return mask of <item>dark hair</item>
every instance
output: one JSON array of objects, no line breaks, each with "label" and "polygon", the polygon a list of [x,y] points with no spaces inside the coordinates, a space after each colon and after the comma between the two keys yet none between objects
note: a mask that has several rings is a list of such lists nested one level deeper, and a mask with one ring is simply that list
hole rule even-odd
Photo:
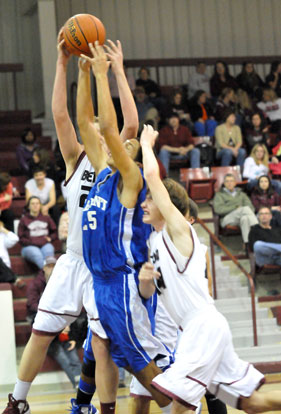
[{"label": "dark hair", "polygon": [[35,139],[31,142],[34,143],[36,141],[36,137],[37,138],[35,133],[33,132],[31,128],[28,127],[24,129],[21,136],[22,142],[22,143],[26,144],[27,143],[26,138],[26,137],[30,131],[33,134],[34,138]]},{"label": "dark hair", "polygon": [[31,196],[28,200],[26,205],[26,209],[29,210],[31,200],[34,199],[38,199],[41,205],[41,201],[39,197],[37,196]]},{"label": "dark hair", "polygon": [[231,108],[227,108],[223,113],[223,120],[225,123],[227,119],[230,115],[234,114],[232,115],[236,115],[234,110]]},{"label": "dark hair", "polygon": [[226,64],[227,63],[221,60],[217,60],[215,63],[214,68],[214,74],[215,76],[219,76],[218,72],[217,71],[217,64],[220,63],[224,66],[225,72],[225,78],[230,77],[228,65]]},{"label": "dark hair", "polygon": [[246,71],[246,67],[248,64],[252,64],[253,66],[253,72],[255,72],[255,69],[252,61],[244,61],[242,65],[242,72],[245,73]]},{"label": "dark hair", "polygon": [[234,89],[229,87],[227,87],[223,89],[220,95],[220,99],[222,99],[223,100],[229,93],[233,91],[234,93]]},{"label": "dark hair", "polygon": [[168,120],[171,118],[176,118],[180,119],[179,114],[176,112],[170,112],[167,118],[168,118]]},{"label": "dark hair", "polygon": [[276,71],[278,67],[281,62],[281,61],[277,60],[273,61],[271,64],[270,73],[272,73],[276,72]]},{"label": "dark hair", "polygon": [[1,172],[0,175],[0,193],[2,193],[7,187],[7,186],[11,181],[11,175],[10,177],[9,173],[5,172]]},{"label": "dark hair", "polygon": [[33,176],[37,173],[40,172],[44,172],[46,175],[46,171],[45,168],[41,165],[40,164],[37,166],[32,170]]},{"label": "dark hair", "polygon": [[139,73],[139,77],[141,72],[143,70],[145,70],[147,73],[149,77],[150,75],[150,70],[146,67],[142,66],[139,70],[138,75]]},{"label": "dark hair", "polygon": [[182,185],[170,178],[163,179],[163,183],[169,194],[170,198],[172,202],[179,211],[185,216],[189,210],[189,199],[187,193],[185,189]]},{"label": "dark hair", "polygon": [[202,95],[207,93],[203,90],[197,90],[191,99],[192,102],[197,103],[199,99],[201,96]]},{"label": "dark hair", "polygon": [[254,192],[260,195],[264,194],[264,189],[263,191],[260,187],[260,182],[261,178],[267,178],[269,183],[269,186],[267,190],[266,191],[267,195],[270,196],[274,194],[274,190],[272,186],[272,184],[270,179],[267,175],[263,175],[258,178],[257,184],[254,189]]},{"label": "dark hair", "polygon": [[260,210],[264,209],[265,208],[269,210],[272,215],[272,211],[270,207],[268,206],[260,206],[258,209],[257,214],[259,214]]},{"label": "dark hair", "polygon": [[196,220],[198,216],[198,207],[196,203],[190,198],[189,199],[189,217],[193,217]]}]

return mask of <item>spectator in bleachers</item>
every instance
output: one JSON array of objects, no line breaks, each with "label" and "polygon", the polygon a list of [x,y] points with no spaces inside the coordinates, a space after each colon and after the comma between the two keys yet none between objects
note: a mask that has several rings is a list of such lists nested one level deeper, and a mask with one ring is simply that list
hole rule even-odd
[{"label": "spectator in bleachers", "polygon": [[212,108],[208,105],[207,100],[207,96],[206,92],[202,90],[198,90],[193,97],[190,102],[190,111],[192,120],[194,124],[194,128],[197,136],[208,136],[213,137],[215,132],[215,128],[217,127],[217,122],[214,118]]},{"label": "spectator in bleachers", "polygon": [[244,162],[246,155],[246,150],[240,146],[242,146],[242,136],[240,127],[237,125],[235,125],[235,113],[231,110],[225,111],[225,122],[217,127],[215,131],[216,147],[217,151],[216,156],[217,160],[219,160],[221,166],[229,166],[234,159],[235,164],[239,165],[242,172]]},{"label": "spectator in bleachers", "polygon": [[265,206],[270,208],[272,212],[273,218],[272,224],[276,226],[281,226],[281,197],[273,188],[270,178],[266,175],[263,175],[258,178],[257,184],[254,188],[251,194],[251,200],[256,212],[262,207]]},{"label": "spectator in bleachers", "polygon": [[266,77],[265,82],[266,80],[266,85],[270,88],[275,91],[278,97],[281,97],[281,61],[277,60],[271,63],[271,67],[270,72]]},{"label": "spectator in bleachers", "polygon": [[28,176],[31,178],[33,177],[33,171],[39,167],[40,168],[46,172],[46,176],[51,179],[55,181],[56,181],[56,172],[54,163],[50,160],[50,154],[48,150],[47,149],[38,147],[34,150],[32,158],[30,162],[30,167]]},{"label": "spectator in bleachers", "polygon": [[42,206],[42,214],[46,215],[50,214],[57,226],[58,225],[60,214],[60,208],[56,204],[56,199],[55,182],[51,179],[46,177],[46,172],[40,165],[33,170],[33,178],[28,180],[25,185],[25,196],[27,203],[31,196],[36,196],[40,199]]},{"label": "spectator in bleachers", "polygon": [[254,105],[254,103],[253,102],[247,93],[247,92],[242,89],[239,88],[236,93],[236,125],[239,125],[242,130],[243,131],[244,131],[250,126],[251,122],[251,118],[254,112],[259,109]]},{"label": "spectator in bleachers", "polygon": [[[247,186],[249,190],[253,189],[257,185],[259,176],[268,175],[269,169],[268,163],[269,159],[269,155],[266,146],[262,144],[256,144],[253,148],[251,152],[249,157],[247,157],[244,163],[243,174],[243,178],[249,179]],[[271,182],[274,189],[281,195],[281,182],[278,180],[272,180]]]},{"label": "spectator in bleachers", "polygon": [[48,257],[54,257],[55,251],[53,244],[51,242],[57,239],[57,229],[53,220],[47,215],[43,215],[41,212],[41,203],[39,197],[35,196],[31,196],[27,203],[28,213],[22,216],[19,223],[18,232],[20,243],[23,247],[21,253],[23,257],[36,265],[39,269],[43,268],[44,261]]},{"label": "spectator in bleachers", "polygon": [[241,72],[236,78],[236,80],[240,88],[247,92],[250,97],[253,98],[259,96],[261,89],[264,85],[264,83],[260,77],[255,70],[253,63],[251,61],[247,61],[243,63]]},{"label": "spectator in bleachers", "polygon": [[281,129],[281,98],[279,98],[274,90],[267,88],[269,89],[264,89],[263,94],[263,100],[257,104],[258,108],[263,112],[264,116],[268,119],[270,126],[270,131],[276,133],[280,133]]},{"label": "spectator in bleachers", "polygon": [[[76,347],[76,339],[72,333],[72,325],[68,326],[64,331],[53,340],[48,350],[48,355],[55,359],[66,373],[74,388],[77,386],[78,379],[80,375],[81,365]],[[40,299],[51,275],[56,262],[55,258],[47,258],[44,263],[44,267],[30,283],[27,290],[27,318],[32,325],[37,312]]]},{"label": "spectator in bleachers", "polygon": [[224,115],[226,111],[232,109],[234,112],[236,108],[235,101],[236,103],[236,97],[234,89],[230,88],[224,88],[217,101],[215,107],[214,112],[214,116],[216,120],[220,123],[223,121]]},{"label": "spectator in bleachers", "polygon": [[221,61],[217,61],[214,68],[214,73],[210,80],[210,85],[211,95],[214,97],[219,97],[224,89],[226,88],[230,88],[235,90],[239,87],[234,77],[229,74],[229,70],[227,65],[225,62]]},{"label": "spectator in bleachers", "polygon": [[29,171],[29,163],[31,162],[34,150],[37,148],[36,140],[36,136],[30,128],[26,128],[23,132],[21,138],[22,139],[22,143],[16,148],[16,154],[20,169],[21,170],[17,171],[17,175],[28,175]]},{"label": "spectator in bleachers", "polygon": [[236,187],[235,177],[231,174],[226,174],[224,178],[224,182],[220,190],[215,194],[214,201],[214,212],[220,216],[220,223],[223,228],[229,225],[240,226],[241,231],[244,244],[248,243],[248,237],[251,226],[257,224],[257,219],[254,213],[254,208],[249,198],[240,188]]},{"label": "spectator in bleachers", "polygon": [[245,137],[245,142],[247,146],[248,152],[251,152],[252,148],[257,144],[262,144],[266,146],[268,145],[269,133],[268,135],[269,128],[265,121],[265,120],[259,112],[254,112],[251,118],[251,123],[247,129],[246,128]]},{"label": "spectator in bleachers", "polygon": [[158,146],[160,149],[159,158],[166,170],[168,177],[169,173],[170,160],[174,159],[177,160],[189,160],[191,168],[200,168],[200,152],[198,148],[194,148],[191,131],[185,126],[181,125],[179,117],[177,113],[172,113],[168,120],[168,124],[159,131]]},{"label": "spectator in bleachers", "polygon": [[275,227],[271,225],[272,214],[270,208],[264,206],[259,209],[258,214],[258,224],[254,225],[251,229],[249,235],[249,246],[252,251],[254,251],[256,264],[259,266],[263,266],[267,264],[276,265],[281,266],[281,227]]},{"label": "spectator in bleachers", "polygon": [[138,113],[139,123],[139,131],[141,131],[144,124],[147,123],[151,124],[154,128],[154,129],[158,129],[158,122],[159,118],[157,109],[155,107],[149,100],[147,96],[143,87],[137,87],[134,92],[135,97],[135,101]]},{"label": "spectator in bleachers", "polygon": [[4,223],[6,228],[11,231],[14,231],[14,216],[13,212],[10,207],[11,207],[13,195],[13,186],[11,180],[11,178],[9,174],[5,172],[1,172],[3,173],[0,173],[0,218]]},{"label": "spectator in bleachers", "polygon": [[19,237],[14,233],[5,228],[4,223],[0,221],[0,283],[14,283],[17,287],[21,288],[25,286],[25,282],[21,279],[17,277],[14,273],[11,268],[11,263],[8,251],[8,249],[13,247],[19,240]]},{"label": "spectator in bleachers", "polygon": [[210,79],[208,75],[206,73],[206,64],[203,62],[198,62],[196,66],[196,69],[194,73],[190,76],[188,84],[188,92],[189,98],[192,98],[197,91],[199,90],[203,90],[206,94],[209,99],[210,95]]},{"label": "spectator in bleachers", "polygon": [[150,100],[160,96],[161,95],[161,91],[159,86],[156,82],[151,79],[150,78],[150,72],[148,68],[144,67],[141,67],[139,71],[139,77],[136,81],[136,86],[144,88],[146,94]]},{"label": "spectator in bleachers", "polygon": [[163,110],[161,114],[163,119],[166,124],[166,120],[171,113],[176,113],[179,115],[180,121],[181,124],[187,126],[190,130],[192,127],[192,125],[189,108],[187,104],[184,100],[183,94],[181,90],[179,89],[175,89],[172,95],[170,102],[167,103],[163,109]]}]

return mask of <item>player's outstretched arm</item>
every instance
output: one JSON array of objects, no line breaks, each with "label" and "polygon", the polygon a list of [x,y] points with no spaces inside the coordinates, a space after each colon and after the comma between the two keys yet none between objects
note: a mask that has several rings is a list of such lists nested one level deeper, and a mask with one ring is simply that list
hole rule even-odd
[{"label": "player's outstretched arm", "polygon": [[[167,190],[162,182],[160,178],[158,164],[153,151],[153,147],[158,134],[150,125],[144,125],[144,126],[141,136],[141,144],[143,156],[143,162],[144,176],[147,182],[152,198],[165,220],[165,224],[170,235],[175,245],[184,256],[188,256],[192,253],[193,245],[188,224],[185,218],[172,202]],[[185,244],[181,243],[183,238],[185,240]]]},{"label": "player's outstretched arm", "polygon": [[101,141],[102,138],[94,124],[94,112],[91,94],[90,69],[90,66],[88,62],[81,58],[80,58],[78,63],[79,69],[77,95],[77,122],[79,127],[80,133],[87,155],[97,174],[104,168],[106,167],[106,154],[102,146]]},{"label": "player's outstretched arm", "polygon": [[67,168],[66,177],[67,178],[71,175],[78,159],[82,151],[82,147],[77,140],[76,132],[70,118],[67,107],[67,67],[70,56],[64,47],[64,41],[62,37],[62,28],[58,35],[57,46],[58,56],[56,66],[56,71],[52,97],[52,112],[61,151],[63,157]]},{"label": "player's outstretched arm", "polygon": [[96,41],[95,47],[91,44],[89,44],[93,57],[92,59],[82,54],[82,56],[91,63],[92,69],[96,79],[98,99],[99,121],[101,132],[111,153],[116,167],[119,171],[123,179],[123,185],[122,194],[126,194],[126,200],[122,199],[122,195],[120,199],[122,203],[128,208],[134,207],[140,190],[143,186],[143,182],[140,171],[135,163],[126,151],[119,134],[116,115],[111,97],[110,92],[107,74],[109,65],[104,49]]},{"label": "player's outstretched arm", "polygon": [[124,121],[124,125],[121,132],[120,137],[123,142],[129,139],[134,138],[137,136],[139,125],[138,114],[134,99],[128,83],[124,69],[123,60],[123,54],[121,42],[117,40],[116,44],[110,40],[108,40],[108,45],[104,45],[107,52],[107,55],[111,63],[111,68],[116,78]]}]

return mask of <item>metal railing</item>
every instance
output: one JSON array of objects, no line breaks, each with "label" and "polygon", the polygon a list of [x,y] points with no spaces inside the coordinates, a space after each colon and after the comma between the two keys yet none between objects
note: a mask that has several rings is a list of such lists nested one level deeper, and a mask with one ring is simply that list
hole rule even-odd
[{"label": "metal railing", "polygon": [[214,243],[218,245],[224,252],[229,258],[240,270],[247,278],[249,282],[250,287],[251,299],[252,315],[253,331],[253,338],[254,346],[258,346],[257,327],[256,314],[255,291],[255,287],[254,282],[252,277],[244,268],[235,257],[207,226],[205,222],[213,222],[212,219],[203,220],[198,217],[196,222],[200,224],[203,229],[209,234],[210,239],[211,261],[212,265],[213,283],[214,299],[218,298],[217,297],[216,280],[216,273],[214,255],[215,257],[214,247]]}]

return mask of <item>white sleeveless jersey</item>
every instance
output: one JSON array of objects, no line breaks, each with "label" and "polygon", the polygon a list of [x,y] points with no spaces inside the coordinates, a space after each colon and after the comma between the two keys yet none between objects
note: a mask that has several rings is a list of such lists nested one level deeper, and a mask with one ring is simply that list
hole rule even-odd
[{"label": "white sleeveless jersey", "polygon": [[72,252],[81,256],[83,255],[82,242],[82,219],[83,207],[89,192],[95,181],[95,172],[85,152],[83,150],[78,160],[72,175],[65,181],[64,186],[69,217],[69,225],[67,243],[67,251]]},{"label": "white sleeveless jersey", "polygon": [[149,240],[151,261],[154,265],[155,269],[161,273],[161,277],[155,283],[160,294],[164,305],[172,318],[179,327],[182,324],[184,319],[195,312],[203,309],[214,302],[208,292],[205,276],[206,261],[204,249],[202,247],[194,229],[190,226],[193,243],[193,251],[190,258],[184,257],[177,249],[171,240],[165,228],[158,233],[154,232],[151,235]]}]

